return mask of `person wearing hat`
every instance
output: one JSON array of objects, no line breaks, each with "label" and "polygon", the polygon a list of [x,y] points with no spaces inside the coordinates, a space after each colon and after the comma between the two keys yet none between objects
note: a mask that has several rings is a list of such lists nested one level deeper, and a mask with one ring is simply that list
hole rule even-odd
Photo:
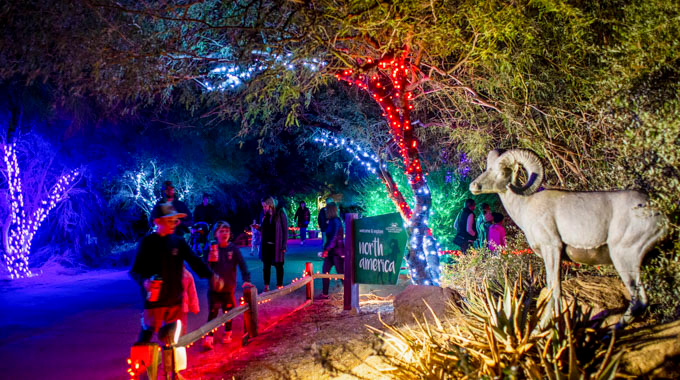
[{"label": "person wearing hat", "polygon": [[163,356],[164,364],[168,371],[174,371],[173,346],[179,334],[175,333],[182,315],[183,289],[182,281],[185,261],[200,278],[211,278],[211,285],[216,289],[221,289],[224,285],[224,280],[210,269],[190,248],[186,241],[174,233],[181,220],[186,214],[178,212],[170,202],[158,205],[154,220],[157,230],[147,235],[140,241],[135,259],[129,274],[140,286],[144,304],[141,322],[142,327],[137,344],[150,342],[154,333],[158,333],[158,338],[164,345]]},{"label": "person wearing hat", "polygon": [[186,233],[190,233],[193,224],[192,215],[185,203],[177,199],[174,186],[171,181],[165,181],[161,189],[162,191],[162,197],[154,207],[150,215],[150,223],[153,224],[155,219],[159,216],[159,207],[166,203],[171,203],[174,209],[179,213],[185,215],[179,219],[180,223],[175,230],[175,234],[182,236]]},{"label": "person wearing hat", "polygon": [[326,231],[328,227],[327,206],[330,204],[334,204],[334,199],[330,197],[326,199],[326,205],[319,210],[317,221],[318,219],[318,225],[320,230],[322,234],[322,246],[326,245]]}]

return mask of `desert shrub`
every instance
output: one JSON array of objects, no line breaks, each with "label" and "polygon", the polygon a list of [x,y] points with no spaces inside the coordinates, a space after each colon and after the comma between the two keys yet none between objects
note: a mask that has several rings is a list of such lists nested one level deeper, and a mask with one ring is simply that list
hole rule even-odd
[{"label": "desert shrub", "polygon": [[675,252],[663,252],[647,261],[642,270],[642,280],[646,285],[647,293],[650,305],[648,309],[651,314],[652,318],[661,322],[667,322],[676,320],[680,318],[680,256],[676,252],[680,251],[680,243],[676,241],[674,245],[675,247]]},{"label": "desert shrub", "polygon": [[[450,260],[443,260],[441,282],[442,286],[452,288],[461,293],[465,292],[468,287],[480,287],[488,280],[492,285],[492,291],[497,294],[502,294],[498,290],[506,277],[511,283],[522,281],[526,290],[536,295],[546,286],[546,275],[543,259],[538,255],[532,252],[527,243],[522,232],[514,225],[510,223],[506,225],[507,233],[507,246],[501,255],[494,255],[487,248],[475,249],[470,249],[466,255],[454,255]],[[594,266],[590,265],[583,265],[563,260],[561,270],[561,280],[582,276],[594,276],[619,277],[613,265]]]},{"label": "desert shrub", "polygon": [[539,328],[540,318],[547,304],[549,293],[534,302],[526,295],[530,292],[525,286],[526,282],[518,281],[511,285],[506,278],[502,286],[502,293],[496,297],[491,290],[493,285],[486,283],[480,287],[468,287],[462,305],[452,304],[450,313],[441,319],[434,316],[434,323],[423,322],[413,326],[392,326],[385,324],[386,332],[374,329],[386,346],[378,353],[388,365],[381,371],[394,378],[448,379],[459,378],[527,378],[536,379],[587,378],[607,379],[615,377],[622,349],[614,346],[614,339],[606,339],[610,331],[603,326],[603,321],[591,318],[590,312],[584,311],[575,304],[570,305],[543,328]]},{"label": "desert shrub", "polygon": [[442,272],[441,283],[443,287],[450,287],[461,293],[465,293],[468,287],[480,288],[487,280],[494,284],[503,284],[506,277],[513,283],[520,280],[525,281],[533,281],[533,284],[525,283],[526,288],[535,291],[540,291],[545,285],[545,271],[543,262],[539,255],[531,253],[522,233],[516,226],[510,224],[506,226],[507,232],[507,246],[501,255],[494,255],[487,248],[475,249],[470,249],[467,254],[454,256],[450,261],[442,266]]}]

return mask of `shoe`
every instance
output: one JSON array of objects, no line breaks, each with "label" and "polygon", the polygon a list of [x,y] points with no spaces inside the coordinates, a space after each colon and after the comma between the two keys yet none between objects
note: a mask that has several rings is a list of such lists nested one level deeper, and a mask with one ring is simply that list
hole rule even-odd
[{"label": "shoe", "polygon": [[317,299],[326,300],[330,298],[329,295],[325,294],[320,294]]},{"label": "shoe", "polygon": [[223,337],[222,342],[222,343],[226,344],[231,343],[232,339],[232,332],[230,331],[227,332],[226,331]]},{"label": "shoe", "polygon": [[206,336],[204,339],[203,343],[203,347],[206,349],[213,349],[214,345],[213,344],[214,339],[213,336]]},{"label": "shoe", "polygon": [[282,289],[283,287],[284,286],[281,285],[277,286],[277,289]]},{"label": "shoe", "polygon": [[265,292],[269,291],[269,285],[265,285],[264,289],[264,293]]}]

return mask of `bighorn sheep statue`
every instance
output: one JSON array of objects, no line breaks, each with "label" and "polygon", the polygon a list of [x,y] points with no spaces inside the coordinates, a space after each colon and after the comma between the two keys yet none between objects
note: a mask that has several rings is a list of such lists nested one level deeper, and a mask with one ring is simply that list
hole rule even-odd
[{"label": "bighorn sheep statue", "polygon": [[[524,233],[531,248],[543,258],[545,264],[548,288],[552,288],[552,298],[541,321],[547,322],[551,315],[553,307],[560,308],[560,261],[565,254],[573,261],[590,265],[613,264],[631,296],[631,303],[617,326],[621,327],[632,320],[633,316],[646,307],[647,298],[640,280],[640,267],[645,254],[667,234],[664,216],[645,207],[648,197],[635,190],[582,192],[555,190],[537,191],[543,179],[543,167],[538,156],[531,151],[515,149],[504,152],[495,149],[488,154],[486,170],[470,184],[470,190],[473,194],[488,193],[498,193],[507,212]],[[520,166],[526,170],[528,179],[525,185],[516,183]]]}]

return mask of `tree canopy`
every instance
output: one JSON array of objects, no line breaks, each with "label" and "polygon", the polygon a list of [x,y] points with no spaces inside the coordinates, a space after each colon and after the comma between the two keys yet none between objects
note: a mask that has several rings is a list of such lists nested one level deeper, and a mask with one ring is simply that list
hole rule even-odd
[{"label": "tree canopy", "polygon": [[[141,103],[181,102],[194,112],[210,107],[201,117],[239,121],[242,134],[267,134],[304,125],[324,124],[355,134],[366,125],[328,113],[318,106],[319,94],[333,87],[331,75],[348,68],[363,70],[368,61],[406,52],[412,69],[413,119],[419,121],[419,136],[432,144],[419,148],[424,151],[463,151],[480,164],[491,147],[529,147],[541,155],[549,165],[549,182],[562,187],[587,189],[637,186],[656,194],[655,200],[666,212],[676,212],[680,185],[678,81],[680,28],[680,8],[677,3],[658,0],[587,2],[549,0],[545,1],[287,1],[283,0],[159,2],[70,0],[56,3],[36,0],[3,6],[1,20],[7,31],[0,60],[0,74],[4,79],[19,74],[31,80],[50,80],[66,93],[97,95],[119,110]],[[218,67],[233,68],[251,76],[237,87],[218,88],[225,76]],[[349,98],[362,99],[357,91],[349,88]],[[377,106],[370,117],[380,120]]]}]

